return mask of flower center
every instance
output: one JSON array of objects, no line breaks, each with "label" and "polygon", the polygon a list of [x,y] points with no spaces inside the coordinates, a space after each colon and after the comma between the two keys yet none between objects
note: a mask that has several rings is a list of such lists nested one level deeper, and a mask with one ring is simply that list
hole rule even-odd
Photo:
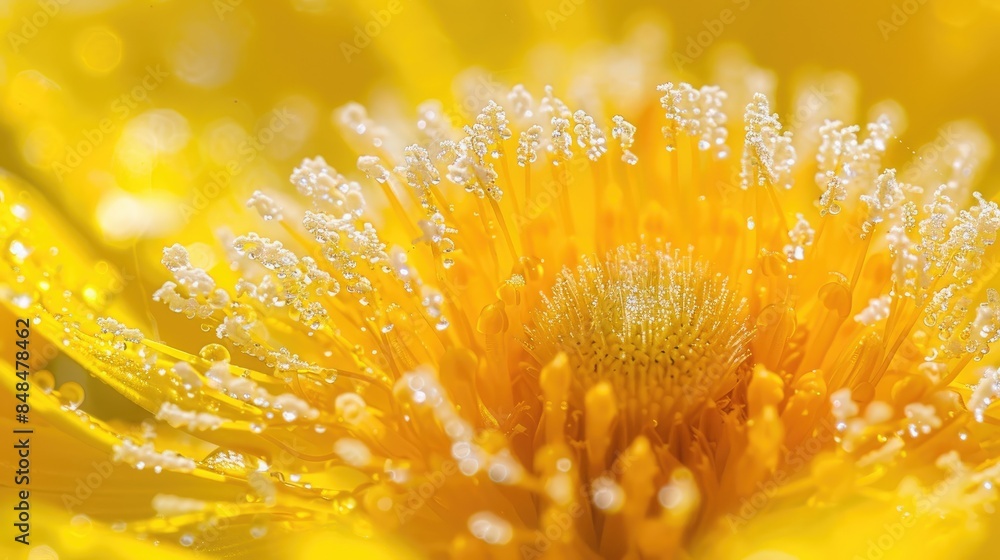
[{"label": "flower center", "polygon": [[607,381],[613,388],[630,432],[649,424],[658,425],[680,414],[686,417],[707,401],[720,399],[735,387],[741,372],[748,368],[750,329],[746,326],[747,306],[722,275],[708,272],[706,264],[676,253],[650,252],[644,248],[620,247],[601,264],[586,258],[576,271],[565,269],[535,315],[534,325],[529,332],[529,350],[542,365],[564,352],[574,373],[569,403],[579,405],[588,388]]}]

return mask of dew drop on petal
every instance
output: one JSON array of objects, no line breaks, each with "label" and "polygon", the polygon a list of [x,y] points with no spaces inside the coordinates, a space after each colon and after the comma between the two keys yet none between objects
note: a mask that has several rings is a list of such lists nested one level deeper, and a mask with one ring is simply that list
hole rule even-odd
[{"label": "dew drop on petal", "polygon": [[9,245],[9,251],[17,260],[22,261],[28,257],[32,253],[32,249],[19,240],[12,240]]},{"label": "dew drop on petal", "polygon": [[77,514],[70,521],[70,527],[71,531],[75,536],[82,537],[90,533],[93,527],[91,519],[87,515],[81,514]]},{"label": "dew drop on petal", "polygon": [[204,346],[199,352],[199,356],[204,359],[211,362],[228,362],[230,359],[230,353],[223,345],[212,343]]},{"label": "dew drop on petal", "polygon": [[35,372],[31,375],[31,379],[37,388],[46,394],[51,393],[55,386],[55,379],[53,374],[47,370],[40,370]]},{"label": "dew drop on petal", "polygon": [[27,560],[59,560],[59,555],[53,548],[47,545],[39,545],[41,546],[36,546],[31,549],[27,556]]},{"label": "dew drop on petal", "polygon": [[11,297],[11,303],[17,307],[22,309],[26,309],[30,307],[34,302],[34,298],[29,294],[20,293],[22,294],[16,294]]},{"label": "dew drop on petal", "polygon": [[27,219],[30,214],[29,210],[24,206],[20,204],[16,204],[11,206],[10,210],[13,215],[22,221]]},{"label": "dew drop on petal", "polygon": [[71,410],[78,408],[83,401],[85,396],[85,392],[82,386],[75,382],[70,381],[61,385],[58,390],[60,400],[63,406]]}]

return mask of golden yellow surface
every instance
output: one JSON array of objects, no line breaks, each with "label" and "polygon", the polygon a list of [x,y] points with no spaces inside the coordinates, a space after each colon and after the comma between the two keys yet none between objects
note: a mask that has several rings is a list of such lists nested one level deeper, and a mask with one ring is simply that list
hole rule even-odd
[{"label": "golden yellow surface", "polygon": [[[93,286],[91,307],[191,352],[216,338],[151,299],[151,292],[170,276],[159,264],[161,247],[183,242],[199,266],[215,265],[218,255],[208,246],[213,228],[238,214],[254,189],[286,189],[289,172],[304,158],[321,154],[337,169],[353,167],[356,157],[334,125],[333,111],[351,101],[361,101],[387,121],[412,121],[413,107],[430,97],[442,99],[449,116],[472,119],[486,99],[504,96],[510,84],[524,83],[538,92],[548,82],[566,90],[588,49],[625,40],[635,28],[654,22],[666,35],[662,53],[672,71],[699,86],[712,75],[715,54],[732,44],[742,46],[758,66],[772,70],[777,81],[772,110],[787,113],[797,81],[818,71],[840,70],[856,79],[858,122],[866,122],[868,108],[891,98],[906,110],[905,150],[939,138],[944,123],[967,118],[1000,139],[1000,76],[1000,2],[993,0],[857,0],[821,3],[786,0],[637,1],[557,0],[476,2],[460,0],[0,0],[0,184],[5,206],[21,201],[34,203],[36,235],[59,240],[74,263],[73,282]],[[35,546],[30,552],[11,544],[7,439],[1,439],[0,458],[4,470],[1,555],[6,558],[224,558],[224,552],[200,555],[172,544],[140,540],[75,514],[58,501],[34,501]],[[863,502],[846,510],[823,513],[792,534],[781,529],[796,522],[779,512],[763,521],[770,530],[718,550],[729,559],[846,558],[897,520],[893,511]],[[421,558],[406,542],[363,538],[321,527],[263,542],[256,558]],[[81,366],[66,360],[50,365],[60,383],[76,381],[86,388],[91,413],[114,426],[128,426],[146,416],[139,408],[95,383]],[[56,477],[62,463],[95,464],[109,455],[110,439],[97,448],[83,445],[69,428],[48,440],[36,440],[35,466]],[[908,536],[884,558],[919,557],[926,546],[942,555],[953,543],[935,541],[935,535]],[[135,492],[147,503],[156,492],[125,466],[115,466],[115,492]],[[126,500],[109,491],[90,503],[101,511],[145,515],[134,495]],[[1000,167],[990,162],[979,189],[992,196]],[[982,539],[953,549],[957,557],[981,557]],[[15,426],[7,412],[15,402],[5,391],[0,434]],[[186,487],[191,494],[223,492],[207,481]],[[247,148],[245,136],[265,129],[271,139]],[[0,329],[14,321],[7,307],[0,315]],[[9,370],[9,343],[4,340],[4,376]],[[818,552],[810,546],[818,540],[833,548]],[[181,438],[178,449],[197,445]],[[43,423],[41,408],[32,417]]]}]

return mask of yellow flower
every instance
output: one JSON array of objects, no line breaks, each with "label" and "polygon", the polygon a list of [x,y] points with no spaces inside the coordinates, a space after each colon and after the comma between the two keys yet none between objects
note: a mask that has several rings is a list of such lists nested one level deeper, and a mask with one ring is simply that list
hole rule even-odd
[{"label": "yellow flower", "polygon": [[[946,140],[909,159],[901,139],[902,109],[886,103],[861,127],[834,120],[854,101],[838,74],[802,86],[790,120],[773,113],[770,77],[734,51],[725,51],[714,67],[719,87],[652,81],[668,73],[646,51],[655,30],[642,28],[626,47],[597,56],[572,96],[544,87],[499,87],[476,73],[466,75],[479,115],[462,123],[439,101],[422,104],[413,123],[384,123],[354,102],[334,114],[356,167],[335,169],[321,157],[307,158],[291,172],[290,185],[256,190],[245,200],[194,220],[214,233],[161,251],[163,282],[127,279],[152,289],[143,295],[186,320],[150,322],[134,303],[116,301],[126,273],[95,256],[33,191],[8,174],[0,177],[0,227],[9,265],[0,269],[5,319],[30,321],[30,416],[40,433],[32,449],[37,558],[268,557],[640,558],[974,558],[988,550],[1000,480],[994,400],[1000,396],[1000,377],[991,348],[1000,337],[1000,295],[992,288],[1000,207],[974,190],[990,143],[968,122],[949,126]],[[125,196],[99,223],[110,238],[139,232],[148,211],[165,228],[154,204]],[[130,125],[118,147],[124,167],[144,161],[152,129],[183,125],[164,111]],[[138,407],[126,408],[108,392],[67,381],[64,372],[82,368]],[[14,339],[4,340],[5,376],[22,370]],[[4,428],[19,427],[5,412]]]}]

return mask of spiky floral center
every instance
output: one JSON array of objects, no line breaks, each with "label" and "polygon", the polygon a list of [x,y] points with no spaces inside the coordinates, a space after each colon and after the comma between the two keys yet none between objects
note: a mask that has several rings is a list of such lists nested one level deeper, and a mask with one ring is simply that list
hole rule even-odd
[{"label": "spiky floral center", "polygon": [[575,271],[565,270],[535,314],[535,326],[529,333],[531,351],[540,363],[548,363],[560,352],[566,353],[573,375],[571,398],[578,406],[585,392],[603,381],[611,384],[626,418],[629,433],[636,433],[649,422],[656,426],[709,400],[717,400],[735,387],[748,356],[750,332],[746,325],[746,305],[721,274],[711,274],[706,264],[678,254],[623,247],[611,253],[604,263],[586,259]]}]

